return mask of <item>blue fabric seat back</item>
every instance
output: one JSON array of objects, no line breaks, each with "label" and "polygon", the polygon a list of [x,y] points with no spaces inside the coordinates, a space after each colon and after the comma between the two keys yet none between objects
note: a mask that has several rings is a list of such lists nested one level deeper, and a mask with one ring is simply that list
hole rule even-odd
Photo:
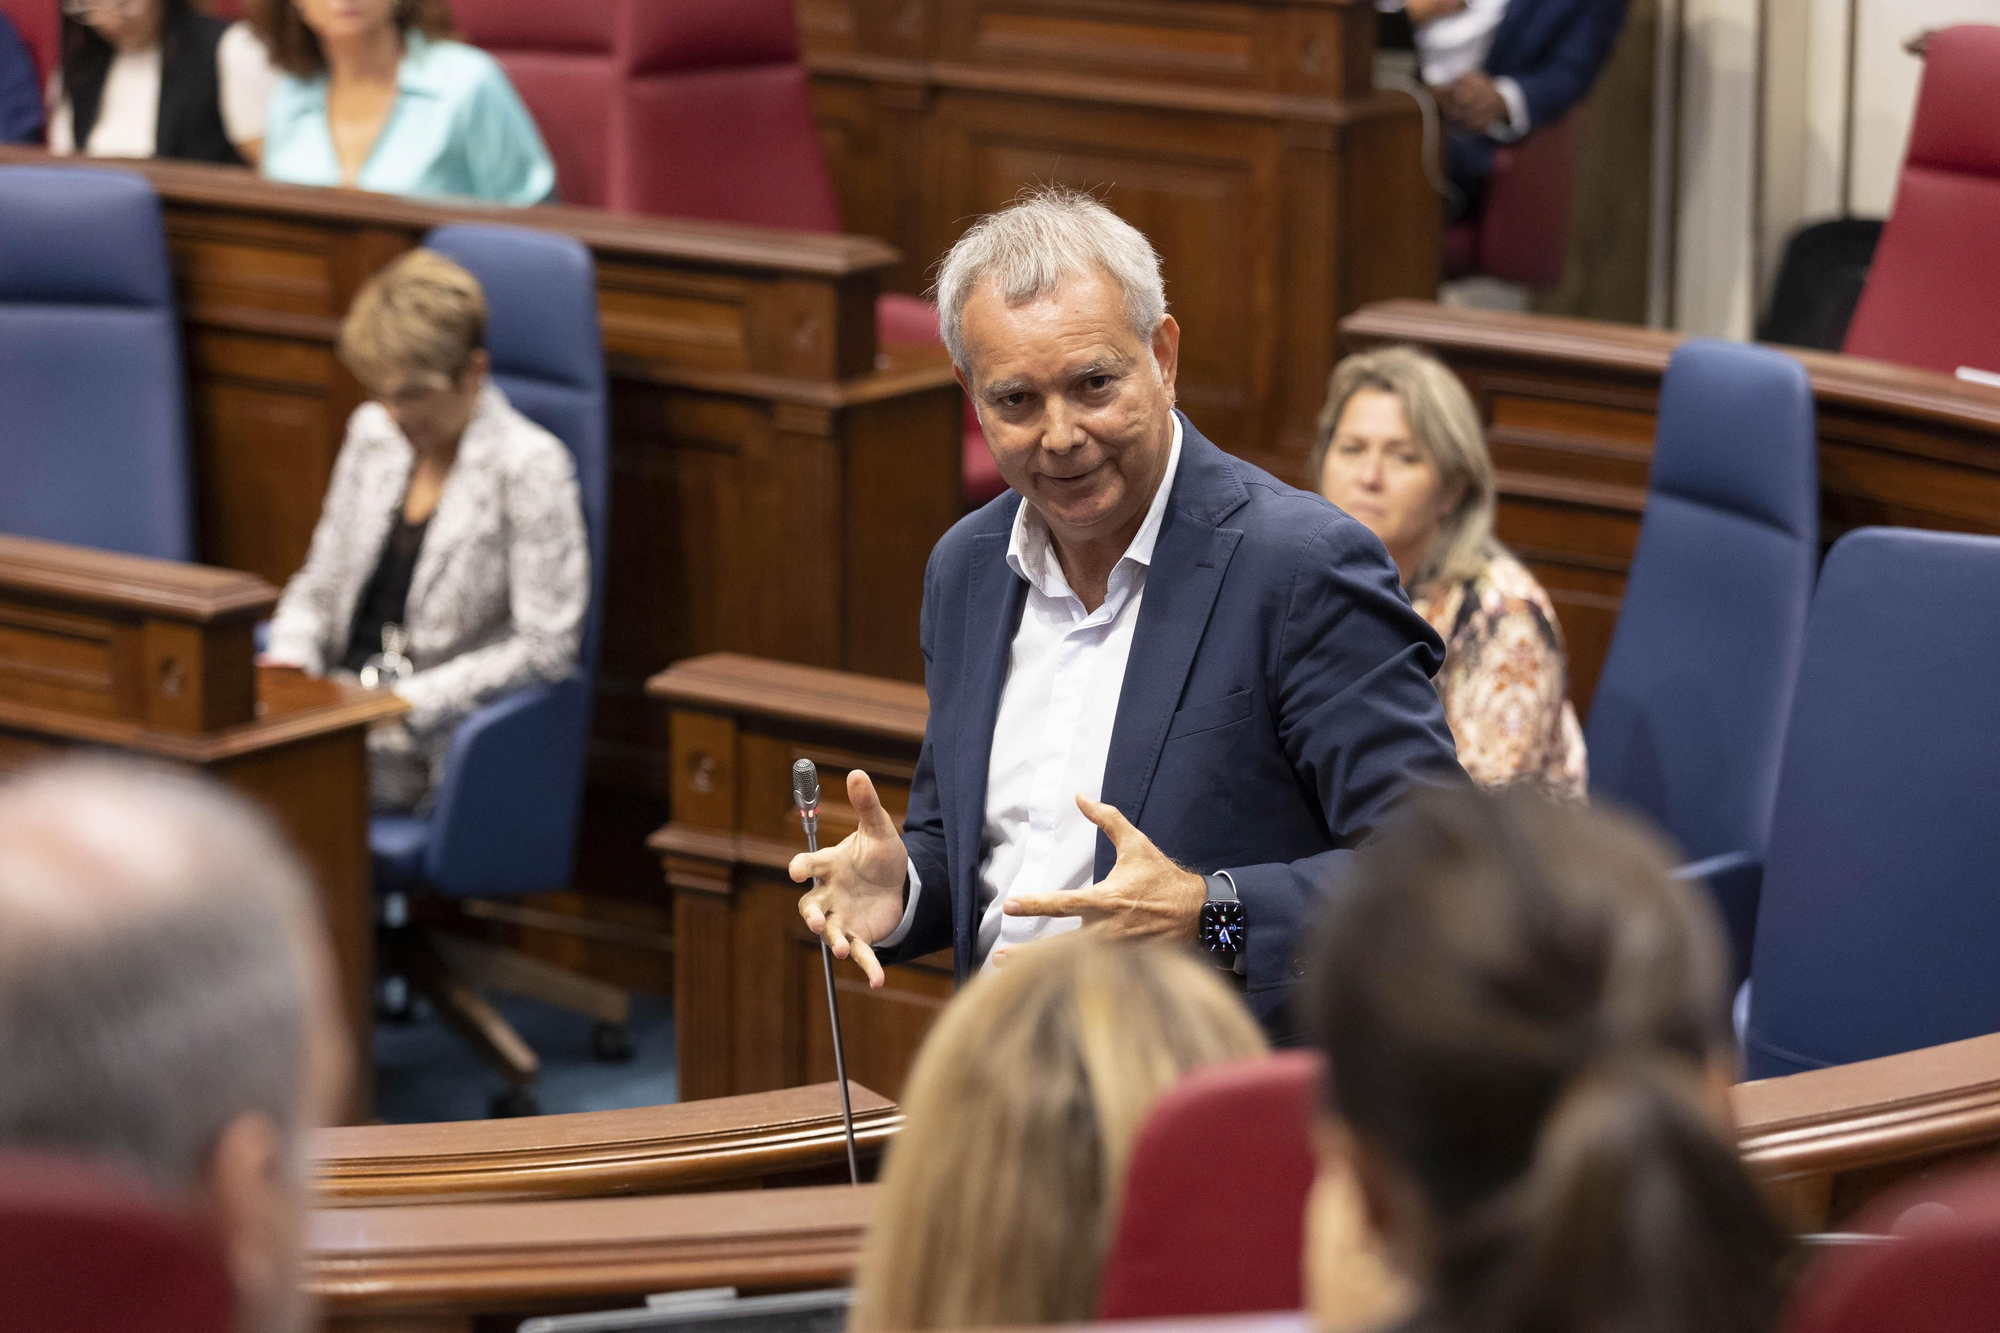
[{"label": "blue fabric seat back", "polygon": [[494,380],[518,410],[562,440],[574,455],[590,555],[591,595],[576,674],[561,682],[529,688],[483,708],[460,726],[429,818],[378,817],[371,836],[379,880],[402,882],[418,875],[439,891],[455,895],[495,896],[560,889],[570,874],[576,844],[591,721],[592,686],[602,634],[608,527],[608,395],[598,320],[594,262],[587,248],[570,238],[525,229],[483,225],[454,225],[433,230],[424,243],[474,273],[485,289],[489,310],[487,342]]},{"label": "blue fabric seat back", "polygon": [[1742,851],[1761,857],[1767,833],[1784,725],[1797,670],[1818,553],[1818,509],[1814,404],[1809,379],[1797,360],[1771,349],[1698,339],[1677,349],[1663,379],[1646,511],[1612,642],[1594,696],[1586,732],[1592,794],[1634,808],[1656,822],[1691,860]]},{"label": "blue fabric seat back", "polygon": [[2000,1030],[2000,689],[1994,689],[1991,665],[2000,649],[2000,538],[1893,529],[1862,529],[1836,543],[1822,571],[1784,752],[1755,946],[1745,1051],[1747,1076],[1757,1078],[1880,1056]]},{"label": "blue fabric seat back", "polygon": [[0,456],[6,472],[0,487],[0,531],[165,559],[192,561],[195,551],[183,361],[160,205],[150,182],[136,173],[112,169],[0,166]]}]

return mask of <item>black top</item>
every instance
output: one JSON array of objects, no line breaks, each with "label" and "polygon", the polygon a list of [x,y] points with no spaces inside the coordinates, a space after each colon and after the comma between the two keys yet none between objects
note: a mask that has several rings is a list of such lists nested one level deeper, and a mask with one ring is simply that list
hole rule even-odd
[{"label": "black top", "polygon": [[382,631],[386,623],[404,624],[409,589],[430,518],[411,524],[399,514],[385,542],[376,568],[358,600],[342,665],[348,671],[359,672],[370,657],[383,652]]},{"label": "black top", "polygon": [[[244,166],[244,161],[225,133],[220,107],[219,46],[229,22],[169,3],[160,36],[161,80],[155,156]],[[103,89],[114,54],[110,44],[80,23],[71,20],[64,25],[68,48],[63,63],[65,93],[71,103],[75,151],[83,153],[97,121]]]}]

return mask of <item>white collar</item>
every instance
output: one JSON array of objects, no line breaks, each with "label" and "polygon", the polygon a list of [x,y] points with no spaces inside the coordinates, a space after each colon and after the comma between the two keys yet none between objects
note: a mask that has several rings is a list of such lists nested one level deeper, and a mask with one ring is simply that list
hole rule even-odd
[{"label": "white collar", "polygon": [[[1047,522],[1024,496],[1018,506],[1006,558],[1013,571],[1046,597],[1074,596],[1056,557]],[[1172,412],[1172,437],[1169,460],[1140,527],[1118,563],[1122,567],[1128,561],[1139,567],[1149,567],[1177,471],[1182,450],[1183,428],[1179,412]]]}]

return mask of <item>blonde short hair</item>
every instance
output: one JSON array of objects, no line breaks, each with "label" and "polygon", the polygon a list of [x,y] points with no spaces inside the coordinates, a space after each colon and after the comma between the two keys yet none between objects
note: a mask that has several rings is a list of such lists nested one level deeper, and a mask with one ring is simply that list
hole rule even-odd
[{"label": "blonde short hair", "polygon": [[1343,358],[1332,373],[1309,465],[1313,487],[1319,489],[1325,459],[1347,404],[1358,391],[1373,390],[1388,393],[1399,399],[1414,444],[1438,470],[1443,487],[1464,486],[1459,504],[1443,519],[1439,532],[1408,585],[1414,589],[1439,580],[1461,581],[1477,577],[1501,549],[1494,536],[1496,488],[1493,466],[1477,410],[1461,381],[1440,360],[1414,347],[1399,344]]},{"label": "blonde short hair", "polygon": [[357,295],[342,326],[339,348],[341,359],[361,380],[380,380],[388,375],[430,372],[455,381],[465,372],[474,352],[483,349],[488,308],[482,287],[473,275],[443,255],[418,248],[399,257],[368,280]]},{"label": "blonde short hair", "polygon": [[1155,1099],[1185,1073],[1202,1065],[1263,1053],[1267,1043],[1252,1017],[1212,967],[1185,950],[1158,943],[1124,943],[1083,931],[1020,950],[1000,969],[981,976],[951,1004],[927,1038],[905,1089],[906,1122],[890,1152],[858,1274],[849,1333],[994,1327],[1087,1320],[1094,1315],[1101,1266],[1114,1227],[1131,1145]]}]

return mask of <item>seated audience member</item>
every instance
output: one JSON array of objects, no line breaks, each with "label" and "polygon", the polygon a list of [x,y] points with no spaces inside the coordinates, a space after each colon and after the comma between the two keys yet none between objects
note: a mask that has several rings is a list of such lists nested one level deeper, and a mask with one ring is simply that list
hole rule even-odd
[{"label": "seated audience member", "polygon": [[393,262],[363,286],[342,328],[340,356],[374,397],[350,418],[304,567],[287,583],[272,623],[264,664],[357,675],[365,685],[391,688],[412,706],[403,719],[370,731],[371,788],[378,809],[412,809],[424,801],[458,724],[479,707],[531,684],[562,679],[574,671],[589,593],[588,553],[573,459],[563,443],[516,411],[487,374],[485,295],[473,275],[435,252],[416,250]]},{"label": "seated audience member", "polygon": [[258,25],[283,72],[272,97],[263,172],[273,179],[316,185],[349,187],[419,197],[466,197],[522,206],[548,201],[555,186],[555,169],[535,122],[498,63],[484,51],[450,39],[453,28],[444,0],[262,0]]},{"label": "seated audience member", "polygon": [[1120,941],[1090,930],[1013,950],[1004,966],[983,972],[950,1005],[924,1042],[905,1089],[906,1122],[890,1151],[857,1278],[850,1333],[977,1328],[1083,1321],[1091,1318],[1131,1147],[1153,1101],[1181,1075],[1203,1065],[1260,1054],[1266,1046],[1258,1025],[1213,967],[1170,945]]},{"label": "seated audience member", "polygon": [[32,143],[40,141],[44,125],[43,106],[32,53],[7,15],[0,11],[0,143]]},{"label": "seated audience member", "polygon": [[1418,793],[1364,855],[1312,944],[1310,1013],[1328,1062],[1322,1170],[1353,1176],[1371,1228],[1415,1293],[1408,1333],[1764,1333],[1775,1326],[1790,1243],[1737,1154],[1726,1095],[1736,1062],[1729,1012],[1727,954],[1718,923],[1698,888],[1669,879],[1671,859],[1661,841],[1625,819],[1517,791],[1497,794],[1465,788]]},{"label": "seated audience member", "polygon": [[1432,89],[1447,124],[1446,171],[1459,196],[1447,210],[1453,220],[1479,212],[1497,144],[1515,141],[1558,118],[1589,94],[1624,23],[1628,0],[1377,0],[1379,9],[1404,12],[1413,30],[1422,79]]},{"label": "seated audience member", "polygon": [[1364,523],[1386,546],[1416,609],[1447,643],[1446,661],[1435,679],[1465,772],[1485,786],[1527,781],[1582,800],[1586,786],[1586,757],[1581,728],[1567,696],[1565,649],[1553,605],[1534,577],[1492,536],[1496,502],[1493,469],[1476,410],[1459,380],[1434,357],[1399,346],[1348,357],[1335,367],[1309,467],[1324,497]]},{"label": "seated audience member", "polygon": [[201,12],[188,0],[63,0],[61,64],[50,80],[48,140],[52,153],[122,158],[160,157],[240,165],[256,162],[264,136],[265,114],[275,75],[264,45],[246,23],[230,23]]},{"label": "seated audience member", "polygon": [[344,1097],[347,1041],[336,1012],[328,953],[307,875],[266,816],[232,794],[194,777],[93,759],[68,761],[15,777],[0,792],[0,1148],[61,1153],[131,1172],[187,1207],[217,1238],[236,1287],[239,1329],[247,1333],[301,1333],[312,1324],[301,1287],[304,1222],[311,1186],[303,1143],[307,1129],[327,1122]]}]

